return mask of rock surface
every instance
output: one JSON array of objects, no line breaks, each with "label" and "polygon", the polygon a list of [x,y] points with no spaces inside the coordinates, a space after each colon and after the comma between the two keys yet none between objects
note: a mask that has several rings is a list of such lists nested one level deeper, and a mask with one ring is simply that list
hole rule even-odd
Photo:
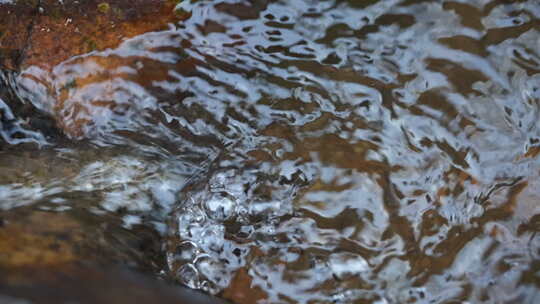
[{"label": "rock surface", "polygon": [[[218,299],[200,294],[177,286],[171,286],[141,274],[159,268],[160,236],[152,230],[145,228],[126,230],[113,218],[103,216],[93,217],[81,210],[61,213],[41,211],[30,207],[24,207],[2,212],[0,220],[0,303],[4,303],[16,299],[30,300],[36,303],[68,303],[74,301],[78,303],[224,303]],[[133,272],[134,268],[142,272]]]},{"label": "rock surface", "polygon": [[3,20],[0,24],[0,67],[11,69],[16,69],[18,68],[27,44],[29,40],[30,31],[37,13],[37,1],[18,1],[14,3],[7,2],[0,5],[0,20]]},{"label": "rock surface", "polygon": [[[159,59],[147,58],[143,54],[156,51],[146,37],[117,51],[126,40],[156,31],[167,30],[174,24],[189,17],[188,13],[175,9],[177,1],[169,0],[117,0],[109,2],[98,0],[79,1],[75,0],[53,0],[33,1],[19,0],[8,4],[0,4],[0,18],[7,20],[0,25],[0,68],[17,71],[15,86],[19,88],[19,97],[55,119],[58,128],[69,137],[78,139],[92,137],[101,126],[107,126],[116,114],[130,116],[125,111],[141,113],[140,108],[146,109],[147,98],[129,90],[142,91],[148,89],[154,81],[167,78],[171,67]],[[178,61],[178,71],[188,71],[193,69],[191,59]],[[183,46],[168,51],[180,54]],[[118,94],[127,96],[119,99]],[[124,94],[122,90],[130,91]]]},{"label": "rock surface", "polygon": [[53,0],[34,1],[30,0],[19,0],[14,2],[0,4],[0,17],[3,21],[0,27],[0,65],[7,69],[20,70],[33,65],[49,70],[59,63],[71,57],[87,53],[93,51],[116,47],[125,39],[144,33],[167,28],[170,23],[176,22],[185,17],[175,12],[175,1],[163,0],[117,0],[110,2],[95,0],[82,1],[72,0],[59,1]]}]

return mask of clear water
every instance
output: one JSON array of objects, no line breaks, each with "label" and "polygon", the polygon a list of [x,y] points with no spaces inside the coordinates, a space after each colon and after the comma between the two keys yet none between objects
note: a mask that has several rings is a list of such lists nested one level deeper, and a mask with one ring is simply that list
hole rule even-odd
[{"label": "clear water", "polygon": [[[88,212],[103,214],[124,210],[124,226],[145,225],[163,233],[167,268],[155,270],[182,284],[243,303],[393,303],[540,303],[540,187],[540,127],[539,123],[540,81],[540,4],[536,1],[312,1],[308,0],[232,1],[182,1],[177,8],[191,13],[191,18],[164,31],[147,33],[125,41],[117,48],[74,57],[48,70],[33,66],[18,74],[4,73],[4,82],[15,97],[52,116],[68,138],[50,136],[2,103],[4,161],[0,175],[1,210],[39,202],[60,212],[73,207],[81,193],[97,193]],[[240,273],[248,273],[242,289],[232,288]],[[34,163],[20,150],[34,150]],[[257,289],[258,298],[240,297]]]}]

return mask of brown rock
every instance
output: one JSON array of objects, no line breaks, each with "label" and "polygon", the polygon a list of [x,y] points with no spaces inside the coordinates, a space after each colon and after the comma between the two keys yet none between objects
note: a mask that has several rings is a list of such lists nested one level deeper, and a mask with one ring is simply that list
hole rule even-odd
[{"label": "brown rock", "polygon": [[[92,137],[96,130],[104,126],[114,117],[122,117],[127,118],[131,115],[136,115],[143,110],[146,96],[153,100],[154,94],[158,95],[157,89],[152,86],[152,82],[168,80],[170,70],[181,71],[185,72],[194,70],[195,64],[193,59],[184,59],[175,64],[171,64],[136,56],[110,56],[106,57],[96,56],[86,56],[70,60],[69,66],[85,67],[83,73],[75,73],[57,74],[51,90],[55,92],[55,101],[51,110],[57,120],[57,124],[70,138],[77,138]],[[129,89],[144,88],[146,94],[140,97]],[[126,73],[122,71],[122,67],[129,67],[138,72],[135,73]],[[118,92],[123,92],[124,99],[118,99]]]},{"label": "brown rock", "polygon": [[75,0],[13,0],[15,1],[0,4],[0,67],[15,70],[23,69],[32,65],[37,65],[48,70],[68,58],[93,51],[116,47],[124,40],[151,31],[155,31],[168,28],[169,23],[175,23],[189,17],[186,13],[175,11],[177,0],[113,0],[109,2],[101,0],[87,0],[83,1]]},{"label": "brown rock", "polygon": [[21,67],[36,65],[47,70],[68,58],[93,51],[116,47],[125,39],[148,32],[167,28],[168,24],[179,21],[182,17],[174,12],[176,2],[169,0],[116,0],[108,2],[101,0],[89,0],[85,1],[65,0],[61,2],[54,0],[43,0],[40,4],[40,14],[32,25],[30,40]]},{"label": "brown rock", "polygon": [[238,304],[244,304],[257,303],[261,300],[267,299],[268,297],[266,293],[258,286],[252,287],[252,277],[248,273],[247,268],[240,268],[236,273],[230,285],[223,291],[222,296],[226,299],[230,300]]},{"label": "brown rock", "polygon": [[129,231],[122,228],[117,218],[105,215],[95,216],[89,215],[87,210],[80,209],[71,213],[62,213],[39,211],[28,207],[1,212],[0,223],[0,290],[0,303],[10,302],[13,298],[34,301],[38,303],[164,303],[225,303],[219,299],[192,291],[182,287],[169,285],[142,273],[153,272],[162,267],[159,254],[160,246],[160,237],[149,229],[140,227]]},{"label": "brown rock", "polygon": [[[22,71],[17,84],[24,90],[21,97],[29,100],[39,109],[52,115],[63,132],[72,138],[91,137],[91,131],[99,127],[99,122],[106,124],[111,115],[122,113],[128,108],[137,109],[136,100],[120,104],[114,96],[117,88],[113,83],[115,78],[138,84],[145,88],[153,81],[166,76],[168,67],[156,61],[136,57],[88,55],[88,53],[117,48],[125,40],[150,32],[166,29],[172,24],[189,17],[186,13],[181,14],[174,10],[177,0],[116,0],[112,1],[94,0],[79,1],[75,0],[43,0],[39,2],[31,0],[20,0],[10,4],[0,4],[0,18],[3,18],[0,29],[5,28],[9,29],[4,36],[0,35],[0,67]],[[144,64],[144,73],[130,78],[113,71],[117,68],[127,66],[136,68],[135,64]],[[63,64],[79,64],[83,71],[74,72],[65,67],[59,72],[52,71]],[[191,63],[181,63],[180,70],[191,69]],[[90,88],[96,93],[86,94],[85,88]]]},{"label": "brown rock", "polygon": [[[3,224],[0,228],[0,268],[5,270],[29,267],[40,268],[64,265],[78,261],[91,261],[102,264],[119,263],[133,265],[145,270],[162,267],[161,262],[158,258],[160,247],[160,239],[156,232],[146,228],[140,229],[136,234],[123,228],[119,218],[102,215],[100,217],[89,215],[88,211],[78,210],[72,214],[64,213],[37,211],[27,207],[8,211],[4,211],[2,215]],[[74,215],[79,213],[84,215]]]},{"label": "brown rock", "polygon": [[[134,272],[124,267],[113,266],[105,267],[98,265],[85,265],[69,264],[61,267],[37,268],[19,268],[16,273],[10,272],[2,272],[0,279],[0,303],[29,303],[48,304],[69,303],[92,304],[145,304],[149,303],[172,304],[227,304],[223,300],[178,286],[173,286],[139,273]],[[17,276],[19,280],[5,280]]]},{"label": "brown rock", "polygon": [[14,70],[18,68],[23,53],[27,44],[31,27],[37,12],[37,5],[38,1],[19,1],[14,3],[10,3],[0,4],[0,67],[3,67]]},{"label": "brown rock", "polygon": [[[11,217],[4,218],[4,226],[0,230],[0,268],[15,268],[33,265],[47,266],[52,265],[75,261],[77,255],[74,248],[62,240],[61,234],[69,230],[69,237],[73,243],[81,242],[82,238],[79,225],[74,221],[59,214],[48,214],[44,212],[38,212],[32,214],[23,221],[17,221],[13,222]],[[47,220],[40,220],[41,217]]]},{"label": "brown rock", "polygon": [[16,70],[23,69],[32,65],[36,65],[46,70],[71,57],[87,53],[91,51],[117,47],[124,40],[143,33],[167,28],[168,24],[177,22],[188,17],[174,10],[177,1],[171,0],[114,0],[110,2],[99,0],[88,0],[84,1],[70,0],[59,1],[55,0],[16,0],[12,2],[0,4],[0,62],[0,67]]}]

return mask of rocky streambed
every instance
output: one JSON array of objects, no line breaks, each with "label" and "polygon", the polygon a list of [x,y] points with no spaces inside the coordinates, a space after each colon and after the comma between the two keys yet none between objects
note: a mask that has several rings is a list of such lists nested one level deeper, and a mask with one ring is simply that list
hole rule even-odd
[{"label": "rocky streambed", "polygon": [[539,294],[538,184],[540,180],[538,112],[540,85],[540,8],[536,1],[368,1],[254,0],[186,1],[0,0],[0,302],[12,303],[336,303],[538,303]]}]

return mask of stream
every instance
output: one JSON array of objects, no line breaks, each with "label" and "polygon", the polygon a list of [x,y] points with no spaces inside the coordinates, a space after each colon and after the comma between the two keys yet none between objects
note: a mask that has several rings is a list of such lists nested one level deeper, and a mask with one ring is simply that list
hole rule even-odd
[{"label": "stream", "polygon": [[67,59],[49,70],[32,65],[17,72],[2,70],[0,89],[0,216],[20,210],[74,216],[109,227],[120,235],[156,235],[152,255],[139,255],[135,260],[154,276],[238,303],[540,303],[540,5],[539,1],[291,0],[184,0],[175,8],[190,17],[161,31],[148,32],[123,41],[118,47],[93,51]]}]

